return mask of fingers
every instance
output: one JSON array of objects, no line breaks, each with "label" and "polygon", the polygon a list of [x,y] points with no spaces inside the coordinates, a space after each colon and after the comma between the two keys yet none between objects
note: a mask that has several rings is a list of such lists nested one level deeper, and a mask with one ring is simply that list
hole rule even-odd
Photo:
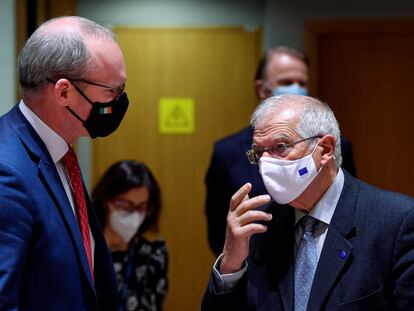
[{"label": "fingers", "polygon": [[231,234],[233,239],[236,240],[246,240],[250,239],[251,236],[258,233],[262,233],[266,231],[267,230],[267,226],[263,224],[255,223],[249,223],[243,226],[234,226],[231,230]]},{"label": "fingers", "polygon": [[[263,211],[255,210],[256,207],[260,206],[269,202],[271,197],[268,195],[262,195],[253,198],[244,200],[234,209],[229,212],[227,220],[228,228],[234,237],[238,238],[242,236],[247,237],[254,233],[263,232],[266,230],[266,226],[256,223],[262,221],[269,221],[272,219],[272,215]],[[238,193],[242,195],[242,192]]]},{"label": "fingers", "polygon": [[262,221],[270,221],[272,218],[272,214],[261,211],[254,210],[250,210],[237,217],[236,219],[240,226],[244,226],[251,223]]},{"label": "fingers", "polygon": [[247,183],[241,187],[232,197],[230,203],[230,211],[232,211],[238,207],[241,203],[242,202],[248,199],[248,194],[251,190],[252,186],[250,183]]},{"label": "fingers", "polygon": [[253,198],[242,201],[236,209],[234,209],[235,214],[239,216],[245,213],[250,210],[270,202],[271,198],[269,195],[260,195]]},{"label": "fingers", "polygon": [[271,199],[269,195],[261,195],[250,199],[248,195],[252,187],[250,183],[246,183],[232,197],[230,204],[229,212],[227,218],[227,224],[225,244],[223,251],[223,256],[220,268],[220,273],[232,273],[239,270],[249,253],[249,242],[252,235],[265,232],[267,230],[267,226],[256,222],[265,221],[269,221],[272,219],[272,215],[263,211],[255,210],[258,206],[268,203]]}]

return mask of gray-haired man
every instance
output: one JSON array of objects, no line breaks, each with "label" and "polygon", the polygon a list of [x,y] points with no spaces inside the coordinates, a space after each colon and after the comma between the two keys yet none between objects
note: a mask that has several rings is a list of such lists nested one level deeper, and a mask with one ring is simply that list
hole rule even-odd
[{"label": "gray-haired man", "polygon": [[247,154],[251,163],[259,165],[261,176],[269,194],[250,198],[251,184],[247,183],[233,195],[227,219],[227,234],[223,253],[215,263],[210,284],[204,297],[202,310],[293,310],[297,311],[314,310],[411,310],[414,302],[414,199],[379,189],[359,181],[341,168],[341,153],[338,123],[328,106],[311,97],[292,95],[283,95],[269,98],[257,108],[252,117],[254,132],[252,148]]},{"label": "gray-haired man", "polygon": [[117,310],[117,286],[110,257],[81,177],[75,154],[71,146],[81,136],[95,137],[108,135],[117,128],[129,105],[124,89],[126,78],[124,59],[112,33],[105,28],[89,20],[78,17],[64,17],[51,20],[40,26],[28,40],[19,55],[19,69],[22,100],[9,112],[0,118],[0,310],[78,310]]}]

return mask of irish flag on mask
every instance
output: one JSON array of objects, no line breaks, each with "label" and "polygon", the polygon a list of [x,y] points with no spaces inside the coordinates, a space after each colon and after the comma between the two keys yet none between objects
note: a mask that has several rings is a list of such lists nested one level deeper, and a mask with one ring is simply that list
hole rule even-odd
[{"label": "irish flag on mask", "polygon": [[103,107],[105,108],[100,108],[100,114],[111,114],[112,112],[112,107]]}]

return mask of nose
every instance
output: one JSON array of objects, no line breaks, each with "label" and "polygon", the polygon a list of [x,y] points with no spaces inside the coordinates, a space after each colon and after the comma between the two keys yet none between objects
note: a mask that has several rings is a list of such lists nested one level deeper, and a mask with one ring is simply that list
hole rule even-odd
[{"label": "nose", "polygon": [[267,151],[263,151],[263,154],[262,152],[261,157],[263,156],[266,157],[271,157],[271,153],[270,150],[265,150]]}]

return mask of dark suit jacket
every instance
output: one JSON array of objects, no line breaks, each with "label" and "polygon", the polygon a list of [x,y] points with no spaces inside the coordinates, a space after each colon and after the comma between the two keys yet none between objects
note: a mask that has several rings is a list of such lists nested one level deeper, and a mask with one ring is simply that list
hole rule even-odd
[{"label": "dark suit jacket", "polygon": [[[413,310],[414,306],[414,199],[399,194],[387,192],[361,182],[345,172],[344,186],[330,225],[315,274],[310,296],[308,310]],[[263,208],[274,215],[266,233],[253,236],[250,243],[250,253],[248,259],[248,268],[246,273],[233,291],[225,294],[216,294],[211,281],[204,297],[202,311],[235,310],[293,310],[294,218],[294,209],[288,205],[279,206],[273,203]],[[339,254],[345,252],[345,257]]]},{"label": "dark suit jacket", "polygon": [[0,118],[0,310],[62,311],[103,310],[116,310],[117,300],[117,286],[112,264],[107,247],[89,200],[87,198],[90,227],[95,241],[94,264],[94,284],[92,280],[78,224],[54,164],[42,141],[21,113],[17,105],[10,112]]},{"label": "dark suit jacket", "polygon": [[[250,197],[268,193],[263,183],[257,166],[250,164],[245,155],[246,151],[251,148],[253,133],[253,129],[249,127],[237,133],[221,140],[215,144],[211,161],[205,180],[207,188],[207,195],[205,211],[206,212],[208,227],[208,237],[209,245],[217,257],[222,251],[225,235],[227,214],[231,197],[239,188],[247,182],[253,185]],[[345,138],[341,136],[341,145],[343,161],[343,167],[355,177],[355,167],[352,155],[352,144]]]}]

